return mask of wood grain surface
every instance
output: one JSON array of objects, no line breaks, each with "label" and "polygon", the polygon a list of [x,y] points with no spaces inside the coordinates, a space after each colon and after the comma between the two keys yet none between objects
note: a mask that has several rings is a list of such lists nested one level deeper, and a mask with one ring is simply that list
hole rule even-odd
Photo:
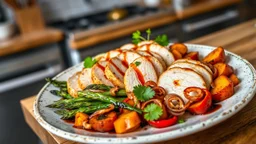
[{"label": "wood grain surface", "polygon": [[21,52],[27,50],[43,45],[57,42],[63,39],[63,32],[59,30],[50,28],[46,28],[46,29],[35,31],[37,32],[32,32],[20,35],[14,36],[13,38],[7,39],[9,40],[0,41],[0,57],[3,56],[9,55],[15,53]]},{"label": "wood grain surface", "polygon": [[207,12],[217,9],[218,9],[231,5],[238,3],[239,3],[243,0],[205,0],[194,4],[194,5],[188,7],[183,9],[176,12],[178,19],[185,19],[192,16]]},{"label": "wood grain surface", "polygon": [[[221,144],[219,143],[228,144],[249,144],[256,143],[256,97],[254,97],[250,103],[238,113],[227,120],[215,126],[203,131],[184,137],[165,142],[158,143],[160,144]],[[250,62],[256,67],[256,26],[256,19],[235,26],[209,35],[187,42],[190,43],[203,44],[207,45],[218,46],[222,46],[226,49],[240,55],[246,59]],[[41,139],[45,143],[72,144],[76,144],[76,142],[69,141],[49,133],[40,126],[36,121],[34,117],[33,110],[33,103],[36,96],[26,99],[22,100],[21,103],[24,114],[26,121],[29,125],[34,131]]]},{"label": "wood grain surface", "polygon": [[71,38],[69,44],[70,44],[70,48],[75,49],[81,49],[107,41],[119,38],[125,36],[131,35],[134,31],[139,30],[144,30],[148,28],[153,28],[165,25],[167,25],[179,20],[183,20],[190,17],[203,13],[235,4],[241,2],[241,0],[204,0],[176,12],[171,10],[151,15],[152,16],[146,16],[135,18],[119,23],[114,23],[110,25],[101,27],[96,29],[88,30],[80,32],[74,33]]}]

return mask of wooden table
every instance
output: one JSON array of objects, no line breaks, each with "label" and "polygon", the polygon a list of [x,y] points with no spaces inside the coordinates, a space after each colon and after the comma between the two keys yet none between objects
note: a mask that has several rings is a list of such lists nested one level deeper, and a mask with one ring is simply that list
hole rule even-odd
[{"label": "wooden table", "polygon": [[39,46],[57,42],[61,41],[64,37],[63,32],[59,30],[51,28],[44,28],[46,29],[39,30],[37,31],[24,34],[18,35],[6,40],[0,41],[0,57],[27,50],[38,47]]},{"label": "wooden table", "polygon": [[[220,144],[218,143],[231,144],[243,144],[256,143],[256,97],[254,97],[250,103],[237,114],[225,121],[213,127],[198,133],[166,142],[160,143],[171,144],[179,143],[200,144],[213,143]],[[190,43],[203,44],[217,46],[222,46],[226,49],[239,55],[243,57],[253,64],[254,67],[256,67],[256,19],[249,21],[233,27],[193,40],[188,42]],[[34,117],[33,110],[32,108],[35,97],[31,97],[20,101],[23,110],[26,121],[28,124],[41,139],[45,143],[71,144],[75,144],[76,142],[69,141],[54,135],[48,132],[41,127],[37,122]]]}]

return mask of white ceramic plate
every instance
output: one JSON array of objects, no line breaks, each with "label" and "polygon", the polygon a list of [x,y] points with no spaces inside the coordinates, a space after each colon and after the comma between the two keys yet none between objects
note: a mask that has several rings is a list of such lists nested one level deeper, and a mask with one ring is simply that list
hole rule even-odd
[{"label": "white ceramic plate", "polygon": [[[49,91],[56,88],[48,83],[44,86],[37,96],[34,107],[34,111],[36,119],[45,129],[58,136],[74,141],[85,143],[149,143],[169,140],[172,139],[188,135],[197,132],[201,131],[219,123],[227,119],[242,109],[253,97],[255,93],[256,88],[255,86],[256,82],[255,77],[256,77],[255,70],[251,64],[247,61],[236,55],[230,52],[226,51],[227,63],[231,65],[235,70],[235,72],[241,81],[241,83],[235,87],[235,94],[230,98],[220,103],[222,105],[221,108],[214,112],[206,115],[190,115],[188,112],[184,117],[186,122],[181,124],[177,124],[173,126],[165,128],[159,129],[154,128],[147,126],[135,132],[124,134],[115,134],[94,132],[90,132],[85,130],[77,129],[73,128],[72,125],[62,121],[58,115],[54,113],[54,109],[49,108],[45,106],[59,99],[59,97],[52,95]],[[55,77],[54,79],[61,80],[66,80],[72,75],[78,71],[82,70],[82,63],[66,70]],[[199,45],[187,44],[189,51],[199,51],[201,57],[206,55],[216,47]]]}]

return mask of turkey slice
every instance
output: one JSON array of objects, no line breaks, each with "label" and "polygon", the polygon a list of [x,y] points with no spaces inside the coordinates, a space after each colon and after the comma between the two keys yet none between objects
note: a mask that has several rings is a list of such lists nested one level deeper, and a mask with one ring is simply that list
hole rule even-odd
[{"label": "turkey slice", "polygon": [[76,73],[70,77],[67,81],[67,85],[68,93],[73,97],[78,97],[78,96],[77,92],[82,90],[79,85],[78,80],[79,76],[81,72],[78,72]]},{"label": "turkey slice", "polygon": [[147,51],[150,52],[154,52],[158,54],[162,57],[168,67],[170,65],[175,61],[175,59],[173,55],[169,50],[164,47],[160,45],[155,43],[150,43],[152,44],[145,44],[138,47],[137,50]]},{"label": "turkey slice", "polygon": [[212,74],[205,69],[205,68],[197,64],[194,64],[186,62],[178,62],[173,64],[168,68],[168,69],[176,67],[184,68],[188,68],[191,69],[201,75],[203,78],[205,80],[207,89],[209,89],[212,82]]},{"label": "turkey slice", "polygon": [[196,60],[184,59],[181,59],[177,60],[173,63],[184,62],[188,62],[193,64],[197,64],[205,68],[206,70],[212,74],[213,74],[212,70],[205,64],[202,62]]},{"label": "turkey slice", "polygon": [[105,74],[106,76],[113,84],[122,88],[124,88],[124,75],[127,69],[127,68],[119,58],[115,57],[115,58],[110,59],[107,64],[105,70]]},{"label": "turkey slice", "polygon": [[130,63],[131,63],[136,59],[139,57],[141,57],[141,55],[134,51],[125,51],[123,52],[116,57],[118,58],[122,61],[123,65],[124,65],[128,68]]},{"label": "turkey slice", "polygon": [[[127,92],[132,92],[134,87],[135,86],[139,85],[143,85],[148,81],[152,81],[157,82],[157,75],[155,70],[152,64],[148,59],[144,57],[140,57],[135,60],[134,61],[129,67],[125,73],[124,80],[124,82],[125,88]],[[137,63],[137,67],[136,65]]]},{"label": "turkey slice", "polygon": [[93,83],[91,76],[91,68],[84,68],[79,75],[78,79],[78,83],[81,89],[83,90],[89,85]]},{"label": "turkey slice", "polygon": [[165,71],[159,78],[158,82],[158,86],[160,86],[164,88],[167,92],[168,94],[173,93],[177,94],[177,95],[181,96],[185,103],[188,101],[185,97],[183,93],[184,90],[188,87],[193,87],[206,88],[206,84],[202,76],[194,71],[190,69],[186,68],[180,68],[174,67],[176,68],[171,68]]},{"label": "turkey slice", "polygon": [[164,70],[166,70],[166,65],[162,57],[158,54],[154,52],[145,51],[141,51],[140,50],[136,51],[137,53],[143,56],[152,56],[156,58],[161,64],[162,65]]},{"label": "turkey slice", "polygon": [[107,61],[99,61],[99,62],[95,64],[92,68],[91,72],[92,80],[94,84],[103,84],[111,86],[114,86],[112,82],[108,79],[107,78],[105,75],[105,68],[107,64]]}]

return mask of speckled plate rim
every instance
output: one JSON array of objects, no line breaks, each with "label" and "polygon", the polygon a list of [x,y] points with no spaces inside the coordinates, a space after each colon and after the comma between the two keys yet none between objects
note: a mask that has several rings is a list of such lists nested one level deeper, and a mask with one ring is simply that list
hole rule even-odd
[{"label": "speckled plate rim", "polygon": [[[35,100],[34,105],[34,113],[36,119],[43,128],[56,135],[64,138],[69,140],[84,143],[128,143],[126,142],[133,143],[149,143],[164,141],[173,139],[189,135],[209,128],[229,118],[235,114],[248,104],[254,96],[256,92],[256,73],[254,68],[248,61],[237,55],[229,51],[225,51],[226,53],[236,57],[237,58],[242,61],[250,68],[254,81],[252,85],[247,93],[244,97],[245,98],[228,109],[222,112],[221,115],[216,116],[210,119],[206,119],[205,121],[199,122],[193,125],[189,125],[182,128],[182,134],[179,129],[171,131],[143,136],[123,137],[110,138],[104,137],[99,137],[89,136],[72,133],[58,129],[58,128],[53,126],[47,122],[42,117],[39,112],[39,105],[38,107],[39,100],[43,92],[49,85],[48,83],[41,89]],[[203,45],[191,44],[185,44],[189,47],[203,47],[207,49],[212,49],[216,47]],[[72,67],[62,72],[53,78],[55,79],[79,66],[80,64]]]}]

